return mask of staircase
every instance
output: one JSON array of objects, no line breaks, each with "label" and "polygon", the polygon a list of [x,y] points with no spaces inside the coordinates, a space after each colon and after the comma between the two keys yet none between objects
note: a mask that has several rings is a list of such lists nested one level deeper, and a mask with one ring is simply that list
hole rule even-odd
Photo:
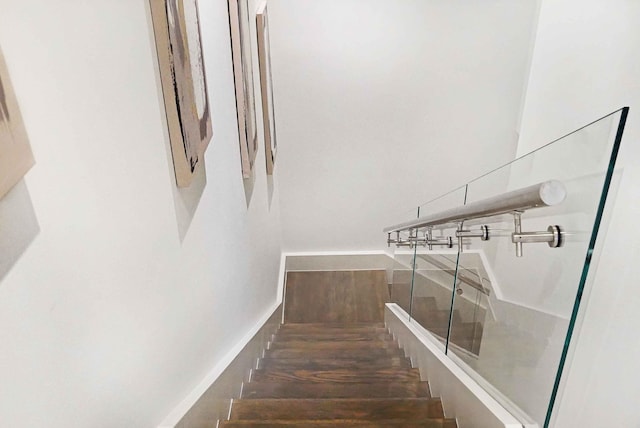
[{"label": "staircase", "polygon": [[250,381],[244,385],[241,397],[233,402],[229,419],[221,423],[220,427],[399,427],[456,428],[455,420],[445,418],[440,400],[430,396],[427,382],[422,381],[418,370],[414,368],[382,323],[384,303],[389,299],[384,271],[358,271],[354,272],[297,272],[288,275],[285,305],[285,321],[276,334],[252,374]]}]

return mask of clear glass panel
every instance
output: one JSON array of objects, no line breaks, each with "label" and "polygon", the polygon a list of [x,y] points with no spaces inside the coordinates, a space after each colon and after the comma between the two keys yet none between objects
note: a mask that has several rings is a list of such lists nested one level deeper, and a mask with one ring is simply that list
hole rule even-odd
[{"label": "clear glass panel", "polygon": [[392,282],[390,289],[390,301],[397,304],[408,314],[410,314],[411,296],[412,288],[413,270],[414,250],[396,250],[394,254],[394,264]]},{"label": "clear glass panel", "polygon": [[474,361],[479,355],[483,334],[483,330],[488,308],[488,297],[490,293],[490,283],[483,268],[482,260],[478,252],[460,252],[458,259],[458,266],[456,278],[456,284],[454,306],[449,343],[449,351],[457,351],[465,360],[470,359]]},{"label": "clear glass panel", "polygon": [[436,198],[422,204],[418,208],[418,214],[422,216],[444,210],[461,206],[465,202],[466,188],[466,184]]},{"label": "clear glass panel", "polygon": [[[413,301],[412,296],[414,288],[414,268],[416,252],[425,252],[419,247],[414,247],[404,246],[398,247],[394,246],[394,264],[390,292],[391,302],[396,303],[405,310],[407,314],[411,314],[411,308]],[[431,211],[441,210],[455,207],[464,204],[464,199],[467,186],[463,186],[432,200],[412,210],[403,213],[395,218],[406,220],[411,220],[419,217],[421,209],[427,209]],[[405,241],[409,236],[409,232],[402,232],[399,237]],[[441,309],[446,309],[450,307],[450,297],[449,297],[445,306],[444,302]],[[424,281],[419,278],[418,281],[421,292],[424,287]],[[392,234],[391,239],[397,239],[398,235]],[[445,230],[440,230],[436,232],[442,234]],[[452,291],[452,284],[448,289]]]},{"label": "clear glass panel", "polygon": [[457,255],[455,251],[447,254],[444,250],[430,251],[420,246],[416,253],[416,267],[414,279],[411,314],[412,321],[416,322],[433,334],[445,344],[447,338],[450,320],[450,311],[453,295],[454,282],[456,275],[456,261]]},{"label": "clear glass panel", "polygon": [[[394,251],[394,263],[390,288],[390,301],[399,305],[408,314],[410,314],[412,285],[415,248],[406,246],[397,247],[393,245]],[[411,220],[416,218],[418,214],[418,209],[416,208],[408,212],[406,212],[398,218],[406,220]],[[408,233],[404,232],[399,236],[403,240],[407,239]],[[391,238],[395,239],[399,238],[396,234],[392,234]]]},{"label": "clear glass panel", "polygon": [[552,249],[545,243],[531,243],[523,245],[523,257],[517,257],[511,235],[514,230],[514,214],[467,222],[464,229],[477,230],[480,224],[489,224],[490,240],[473,239],[473,251],[463,251],[460,255],[456,296],[453,313],[449,354],[508,408],[515,406],[524,413],[523,418],[546,426],[573,325],[595,240],[619,142],[619,126],[626,112],[618,111],[469,183],[467,189],[466,204],[552,179],[562,181],[567,191],[567,198],[557,206],[529,210],[522,214],[522,231],[546,231],[550,225],[559,225],[563,231],[564,246]]},{"label": "clear glass panel", "polygon": [[[455,230],[450,228],[432,229],[432,240],[436,241],[432,247],[419,245],[416,249],[415,268],[413,279],[413,290],[411,304],[411,314],[412,322],[416,322],[440,339],[445,345],[448,334],[456,271],[457,249],[450,246],[448,238]],[[466,185],[420,206],[419,211],[421,215],[461,206],[465,203]],[[419,237],[424,237],[425,230],[419,232]]]}]

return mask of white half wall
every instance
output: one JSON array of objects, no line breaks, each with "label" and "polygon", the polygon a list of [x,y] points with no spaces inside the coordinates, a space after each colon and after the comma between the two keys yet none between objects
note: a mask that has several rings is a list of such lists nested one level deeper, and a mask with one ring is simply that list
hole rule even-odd
[{"label": "white half wall", "polygon": [[273,78],[279,150],[276,166],[280,174],[284,248],[288,251],[349,250],[383,249],[386,245],[381,228],[408,219],[409,210],[497,166],[514,159],[517,137],[516,133],[537,8],[536,0],[511,1],[491,0],[482,2],[425,0],[270,0]]},{"label": "white half wall", "polygon": [[[397,304],[387,304],[385,308],[385,324],[404,351],[406,356],[410,358],[413,366],[419,368],[422,380],[428,381],[431,395],[441,398],[446,418],[455,418],[460,428],[523,428],[524,424],[497,401],[477,383],[457,364],[444,353],[443,347],[431,334],[416,323],[410,322],[406,313]],[[535,425],[526,423],[527,427]]]},{"label": "white half wall", "polygon": [[[640,364],[636,356],[640,354],[640,343],[636,340],[639,323],[640,294],[637,290],[637,262],[640,258],[640,233],[636,223],[640,213],[638,190],[640,183],[640,82],[637,77],[640,66],[640,30],[640,3],[634,0],[597,1],[543,0],[522,121],[521,137],[518,148],[519,154],[523,154],[553,139],[623,106],[631,107],[618,162],[621,175],[615,203],[610,206],[610,226],[599,234],[602,250],[597,271],[593,273],[594,284],[583,299],[581,331],[573,344],[573,354],[553,426],[560,427],[638,426],[640,414],[637,398],[640,394]],[[576,152],[576,162],[580,162],[580,154]]]},{"label": "white half wall", "polygon": [[259,150],[252,198],[248,208],[241,176],[226,1],[199,1],[214,137],[206,153],[206,176],[201,172],[190,189],[176,189],[163,108],[148,1],[90,1],[0,0],[0,40],[36,158],[36,165],[6,199],[0,201],[0,261],[12,263],[0,270],[0,424],[7,427],[150,427],[158,425],[245,336],[275,303],[281,251],[277,168],[270,196],[263,151]]}]

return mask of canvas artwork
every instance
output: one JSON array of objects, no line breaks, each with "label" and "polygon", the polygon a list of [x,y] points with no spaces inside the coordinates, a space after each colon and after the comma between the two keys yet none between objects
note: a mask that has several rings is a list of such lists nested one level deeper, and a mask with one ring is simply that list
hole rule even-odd
[{"label": "canvas artwork", "polygon": [[250,20],[247,0],[228,0],[233,67],[235,86],[237,117],[239,134],[242,172],[244,178],[251,177],[258,146],[255,105],[253,74],[250,31]]},{"label": "canvas artwork", "polygon": [[177,185],[181,187],[189,186],[196,170],[203,161],[204,153],[212,135],[212,129],[202,48],[197,0],[150,0],[153,24],[171,147]]},{"label": "canvas artwork", "polygon": [[25,174],[34,164],[34,160],[15,94],[12,87],[2,52],[0,50],[0,198],[6,195],[9,191]]},{"label": "canvas artwork", "polygon": [[267,174],[273,174],[274,167],[277,149],[275,115],[273,95],[273,89],[271,65],[267,4],[265,2],[258,10],[256,18],[257,30],[260,79],[262,103],[266,164]]}]

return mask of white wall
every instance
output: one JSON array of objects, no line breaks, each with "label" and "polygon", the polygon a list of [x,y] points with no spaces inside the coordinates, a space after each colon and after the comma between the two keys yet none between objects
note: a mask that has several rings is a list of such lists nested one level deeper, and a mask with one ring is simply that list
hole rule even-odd
[{"label": "white wall", "polygon": [[291,251],[383,248],[386,237],[381,232],[383,227],[405,220],[408,210],[476,176],[512,159],[516,149],[516,131],[536,12],[536,2],[494,0],[481,2],[425,0],[272,0],[270,5],[272,56],[279,152],[276,167],[280,173],[284,247]]},{"label": "white wall", "polygon": [[[144,0],[84,1],[0,0],[0,39],[38,164],[0,205],[0,260],[12,262],[0,271],[0,425],[10,427],[152,427],[161,421],[255,324],[275,302],[280,253],[278,204],[270,200],[262,152],[257,156],[257,174],[252,199],[247,209],[240,167],[226,1],[201,1],[202,32],[212,110],[214,138],[206,154],[207,177],[200,175],[189,190],[176,189],[159,84],[148,3]],[[273,201],[279,196],[275,177]]]},{"label": "white wall", "polygon": [[[637,24],[640,20],[640,3],[634,0],[584,1],[579,4],[570,0],[543,0],[526,101],[524,105],[519,153],[525,153],[541,144],[587,123],[609,112],[626,105],[631,107],[618,163],[622,174],[609,228],[601,234],[604,244],[593,288],[584,301],[583,311],[584,319],[580,336],[574,344],[575,351],[555,425],[560,428],[614,426],[639,427],[640,409],[637,405],[637,398],[640,394],[640,365],[637,360],[640,344],[636,339],[639,322],[640,294],[637,290],[637,262],[640,257],[640,237],[637,226],[640,209],[639,187],[640,135],[640,83],[637,76],[640,65],[640,35]],[[576,152],[576,162],[580,162],[580,154]]]}]

